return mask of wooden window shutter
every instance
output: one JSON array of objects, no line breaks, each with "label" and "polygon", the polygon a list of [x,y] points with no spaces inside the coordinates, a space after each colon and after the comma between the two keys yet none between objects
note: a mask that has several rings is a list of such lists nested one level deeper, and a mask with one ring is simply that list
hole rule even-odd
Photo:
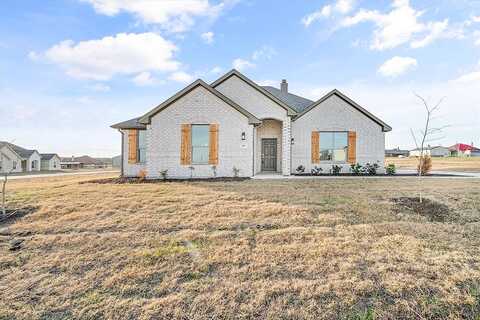
[{"label": "wooden window shutter", "polygon": [[132,164],[137,163],[138,161],[138,151],[137,153],[138,147],[138,130],[136,129],[131,129],[129,130],[128,131],[128,162]]},{"label": "wooden window shutter", "polygon": [[348,133],[348,163],[353,164],[357,163],[356,158],[356,132],[352,131],[351,131],[349,132]]},{"label": "wooden window shutter", "polygon": [[191,124],[182,124],[181,127],[181,148],[180,153],[181,165],[190,165],[191,163]]},{"label": "wooden window shutter", "polygon": [[317,131],[313,131],[311,134],[311,159],[312,163],[316,164],[320,163],[320,139],[319,132]]},{"label": "wooden window shutter", "polygon": [[217,124],[210,124],[209,127],[209,164],[212,165],[217,165],[218,163],[218,131],[219,125]]}]

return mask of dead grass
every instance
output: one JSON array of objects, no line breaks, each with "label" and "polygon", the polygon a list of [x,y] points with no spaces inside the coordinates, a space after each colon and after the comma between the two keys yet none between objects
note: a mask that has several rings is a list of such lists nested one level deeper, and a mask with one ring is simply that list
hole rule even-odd
[{"label": "dead grass", "polygon": [[[437,171],[449,171],[472,172],[480,172],[480,157],[463,158],[459,157],[449,157],[445,158],[439,157],[432,157],[432,170]],[[418,159],[414,157],[410,158],[385,158],[385,165],[392,163],[396,165],[397,169],[407,169],[416,170],[418,165]]]},{"label": "dead grass", "polygon": [[[478,319],[480,312],[480,181],[472,179],[425,179],[426,197],[450,208],[442,222],[432,221],[429,217],[398,209],[390,199],[416,196],[414,179],[366,179],[217,182],[173,182],[154,184],[78,184],[92,177],[65,177],[39,180],[12,181],[10,186],[14,192],[10,200],[15,206],[39,208],[0,232],[0,319],[287,319]],[[21,250],[10,252],[7,244],[13,239],[23,239]]]}]

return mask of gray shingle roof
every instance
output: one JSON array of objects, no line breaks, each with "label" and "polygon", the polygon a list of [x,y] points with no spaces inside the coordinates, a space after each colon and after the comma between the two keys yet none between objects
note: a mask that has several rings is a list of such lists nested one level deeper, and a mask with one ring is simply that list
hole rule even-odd
[{"label": "gray shingle roof", "polygon": [[142,117],[139,117],[132,119],[122,122],[113,125],[110,127],[117,129],[146,129],[146,125],[143,124],[139,122],[139,119]]},{"label": "gray shingle roof", "polygon": [[280,90],[274,87],[268,86],[262,86],[262,89],[263,88],[273,95],[298,112],[302,112],[304,110],[310,105],[314,103],[315,102],[305,98],[304,98],[294,94],[288,93],[284,93]]},{"label": "gray shingle roof", "polygon": [[25,149],[21,147],[8,142],[2,141],[0,141],[0,146],[7,145],[12,149],[22,158],[28,158],[37,150],[31,150]]},{"label": "gray shingle roof", "polygon": [[54,157],[57,156],[58,158],[58,155],[53,153],[49,153],[47,154],[41,154],[41,160],[50,160]]}]

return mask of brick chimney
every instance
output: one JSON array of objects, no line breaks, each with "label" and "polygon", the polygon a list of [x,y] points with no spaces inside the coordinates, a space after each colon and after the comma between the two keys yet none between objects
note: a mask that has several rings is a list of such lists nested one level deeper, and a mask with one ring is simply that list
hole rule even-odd
[{"label": "brick chimney", "polygon": [[283,79],[281,83],[280,90],[281,88],[281,92],[287,94],[288,92],[288,84],[286,79]]}]

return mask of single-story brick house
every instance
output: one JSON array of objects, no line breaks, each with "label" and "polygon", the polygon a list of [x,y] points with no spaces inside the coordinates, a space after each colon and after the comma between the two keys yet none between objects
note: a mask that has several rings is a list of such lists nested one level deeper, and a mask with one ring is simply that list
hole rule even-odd
[{"label": "single-story brick house", "polygon": [[385,133],[391,131],[391,127],[337,90],[332,91],[317,101],[312,101],[288,92],[288,83],[282,80],[281,89],[260,86],[236,70],[232,70],[211,84],[197,80],[142,116],[111,126],[120,131],[122,139],[122,175],[135,177],[144,174],[149,178],[159,177],[161,172],[167,170],[168,176],[173,178],[238,176],[249,177],[262,173],[276,173],[287,175],[294,173],[299,166],[303,166],[307,172],[316,167],[322,168],[324,172],[329,172],[334,164],[342,166],[342,171],[348,172],[351,164],[377,163],[383,167],[385,152]]},{"label": "single-story brick house", "polygon": [[61,159],[58,155],[58,154],[49,153],[47,154],[41,154],[41,170],[44,171],[50,171],[61,170]]},{"label": "single-story brick house", "polygon": [[25,172],[40,171],[41,159],[40,153],[36,150],[30,150],[8,142],[0,141],[0,150],[2,150],[2,158],[4,162],[5,160],[5,165],[2,164],[3,169],[1,170],[4,172],[10,172],[11,168],[14,168],[12,172]]}]

